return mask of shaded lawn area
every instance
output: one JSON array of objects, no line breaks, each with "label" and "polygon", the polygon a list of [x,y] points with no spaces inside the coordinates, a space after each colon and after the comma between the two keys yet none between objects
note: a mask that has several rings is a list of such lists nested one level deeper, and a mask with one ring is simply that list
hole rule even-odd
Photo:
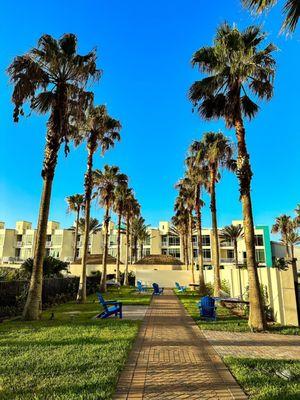
[{"label": "shaded lawn area", "polygon": [[[139,322],[122,320],[112,318],[105,320],[91,319],[102,310],[94,295],[88,297],[88,302],[83,305],[72,302],[57,306],[44,312],[41,321],[29,322],[23,322],[19,320],[11,320],[0,324],[0,399],[30,400],[61,399],[67,400],[78,399],[108,399],[112,397],[119,374],[124,365],[129,351],[138,332]],[[125,304],[149,304],[151,295],[139,295],[131,289],[123,287],[120,291],[112,290],[103,296],[107,299],[114,299],[121,300]],[[49,319],[53,311],[55,320]]]},{"label": "shaded lawn area", "polygon": [[233,375],[243,388],[245,392],[249,395],[252,400],[293,400],[300,399],[300,361],[292,361],[269,359],[257,359],[243,358],[225,357],[224,361],[230,369]]},{"label": "shaded lawn area", "polygon": [[[200,298],[199,294],[197,292],[189,291],[185,293],[179,293],[175,291],[180,300],[183,304],[189,313],[196,322],[199,327],[204,330],[228,331],[231,332],[250,332],[247,318],[241,317],[233,314],[231,310],[217,303],[217,321],[210,321],[200,320],[199,311],[197,304]],[[269,325],[268,330],[271,333],[276,333],[288,335],[300,335],[300,327],[285,326],[281,326],[277,324]]]}]

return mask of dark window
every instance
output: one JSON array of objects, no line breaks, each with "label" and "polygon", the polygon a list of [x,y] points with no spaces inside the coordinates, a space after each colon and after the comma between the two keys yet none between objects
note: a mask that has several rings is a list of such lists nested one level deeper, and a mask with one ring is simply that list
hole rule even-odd
[{"label": "dark window", "polygon": [[203,258],[206,260],[210,260],[211,258],[211,253],[210,249],[203,249]]},{"label": "dark window", "polygon": [[163,246],[167,246],[168,244],[167,235],[165,235],[161,236],[162,247]]},{"label": "dark window", "polygon": [[22,242],[22,236],[24,235],[17,235],[17,242]]},{"label": "dark window", "polygon": [[202,238],[202,245],[205,246],[210,246],[210,236],[208,235],[203,235]]},{"label": "dark window", "polygon": [[195,259],[198,255],[198,249],[193,249],[193,256]]},{"label": "dark window", "polygon": [[162,255],[167,255],[168,253],[167,254],[167,249],[162,249]]},{"label": "dark window", "polygon": [[227,258],[229,259],[233,259],[234,257],[234,250],[230,250],[232,249],[228,250],[227,251]]},{"label": "dark window", "polygon": [[179,246],[180,244],[180,238],[177,236],[169,236],[169,246]]},{"label": "dark window", "polygon": [[50,242],[51,240],[51,235],[47,235],[46,237],[46,241]]},{"label": "dark window", "polygon": [[194,245],[197,245],[198,242],[197,237],[196,235],[193,235],[192,240]]},{"label": "dark window", "polygon": [[255,245],[258,246],[264,246],[264,244],[263,235],[255,235]]}]

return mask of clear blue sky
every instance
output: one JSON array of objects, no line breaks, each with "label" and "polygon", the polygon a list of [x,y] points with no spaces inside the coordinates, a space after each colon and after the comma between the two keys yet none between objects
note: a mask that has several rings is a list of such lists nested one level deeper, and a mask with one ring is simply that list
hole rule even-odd
[{"label": "clear blue sky", "polygon": [[[183,160],[191,140],[200,138],[204,131],[224,129],[224,122],[205,123],[191,111],[191,105],[187,99],[188,88],[200,75],[190,67],[190,59],[195,50],[205,45],[210,45],[217,26],[225,20],[242,28],[252,23],[262,24],[280,50],[276,53],[277,67],[274,98],[267,104],[262,104],[261,111],[256,119],[247,125],[247,138],[254,174],[252,195],[256,224],[272,224],[274,217],[282,213],[291,213],[300,200],[299,191],[300,116],[299,109],[300,80],[299,75],[300,47],[300,28],[291,39],[279,35],[280,21],[280,6],[273,9],[267,17],[253,19],[249,13],[241,7],[239,0],[175,0],[171,1],[147,0],[80,0],[24,1],[19,0],[12,2],[2,2],[0,6],[1,15],[0,34],[1,40],[0,63],[0,128],[1,136],[0,159],[0,219],[6,222],[7,227],[13,227],[16,220],[23,219],[36,223],[42,182],[40,175],[44,144],[46,119],[37,115],[21,119],[18,125],[12,122],[11,88],[5,71],[14,56],[22,54],[35,45],[39,37],[46,32],[57,37],[70,31],[78,35],[80,52],[84,53],[95,47],[98,51],[99,65],[104,71],[103,77],[95,89],[97,104],[106,103],[110,114],[123,122],[122,141],[102,159],[98,154],[95,158],[95,166],[100,169],[105,163],[116,164],[130,177],[130,181],[142,206],[142,212],[148,223],[154,225],[171,217],[176,193],[172,185],[183,175]],[[83,147],[71,151],[68,157],[60,156],[54,182],[50,219],[61,221],[63,226],[70,226],[74,218],[66,214],[65,196],[82,191],[83,177],[86,161],[86,153]],[[231,219],[241,219],[241,206],[239,202],[236,178],[226,173],[217,188],[219,225],[229,224]],[[210,226],[209,207],[204,208],[204,224]],[[93,216],[101,218],[101,209],[93,207]],[[233,138],[234,132],[226,132]]]}]

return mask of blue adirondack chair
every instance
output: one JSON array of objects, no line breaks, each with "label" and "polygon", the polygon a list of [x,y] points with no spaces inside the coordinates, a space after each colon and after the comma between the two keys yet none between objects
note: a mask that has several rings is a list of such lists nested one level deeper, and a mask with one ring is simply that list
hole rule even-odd
[{"label": "blue adirondack chair", "polygon": [[99,314],[95,317],[102,319],[107,318],[112,315],[118,316],[118,314],[121,320],[122,318],[122,303],[114,300],[106,301],[100,293],[96,293],[100,304],[103,306],[104,310]]},{"label": "blue adirondack chair", "polygon": [[198,305],[200,313],[200,317],[201,317],[207,320],[216,320],[216,312],[215,299],[209,296],[204,296],[198,303]]},{"label": "blue adirondack chair", "polygon": [[177,282],[175,282],[176,289],[180,292],[185,292],[187,288],[186,286],[182,286]]},{"label": "blue adirondack chair", "polygon": [[153,283],[153,294],[156,295],[161,295],[163,292],[164,288],[160,288],[158,284],[157,283]]},{"label": "blue adirondack chair", "polygon": [[139,279],[137,282],[137,290],[139,293],[144,292],[146,292],[147,288],[144,286],[143,286],[141,281]]}]

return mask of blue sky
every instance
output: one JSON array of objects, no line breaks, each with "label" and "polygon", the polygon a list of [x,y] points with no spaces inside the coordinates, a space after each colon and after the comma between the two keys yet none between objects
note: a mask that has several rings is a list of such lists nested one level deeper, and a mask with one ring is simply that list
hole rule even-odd
[{"label": "blue sky", "polygon": [[[187,98],[187,90],[199,74],[190,67],[192,52],[205,45],[210,45],[217,26],[225,20],[242,28],[254,23],[262,24],[269,37],[280,49],[276,54],[277,66],[274,98],[268,103],[261,104],[261,111],[255,120],[247,124],[247,140],[254,172],[252,196],[256,224],[272,224],[275,217],[282,213],[292,213],[299,200],[299,172],[300,134],[299,94],[300,28],[291,39],[278,35],[281,19],[279,6],[275,8],[266,16],[255,19],[241,7],[239,0],[181,0],[165,1],[80,0],[24,1],[18,0],[14,2],[2,2],[0,6],[2,21],[0,25],[1,48],[0,57],[0,133],[1,137],[0,158],[0,219],[6,222],[7,227],[13,227],[16,220],[24,219],[36,223],[42,182],[40,175],[44,146],[46,117],[33,115],[29,118],[23,118],[15,125],[12,120],[11,88],[5,71],[14,56],[22,54],[34,46],[41,35],[47,33],[57,37],[69,31],[78,35],[80,52],[84,53],[95,47],[98,51],[98,65],[105,71],[101,80],[94,88],[97,104],[105,103],[111,115],[121,120],[123,126],[121,142],[103,158],[95,155],[95,166],[100,169],[105,163],[119,165],[122,171],[130,176],[130,182],[142,207],[142,213],[149,224],[156,225],[159,220],[168,220],[172,215],[175,192],[173,185],[183,174],[183,161],[189,144],[208,130],[224,130],[223,121],[207,123],[191,112],[192,107]],[[71,151],[67,158],[60,154],[54,182],[50,214],[50,219],[61,221],[62,226],[71,226],[73,218],[66,214],[65,196],[82,191],[86,159],[85,147],[81,147]],[[238,200],[238,189],[235,177],[226,172],[217,187],[219,225],[229,224],[231,219],[241,219],[241,206]],[[203,212],[205,225],[210,226],[209,209],[207,205]],[[95,205],[92,211],[94,217],[101,218],[103,212]],[[234,141],[234,131],[225,131]]]}]

